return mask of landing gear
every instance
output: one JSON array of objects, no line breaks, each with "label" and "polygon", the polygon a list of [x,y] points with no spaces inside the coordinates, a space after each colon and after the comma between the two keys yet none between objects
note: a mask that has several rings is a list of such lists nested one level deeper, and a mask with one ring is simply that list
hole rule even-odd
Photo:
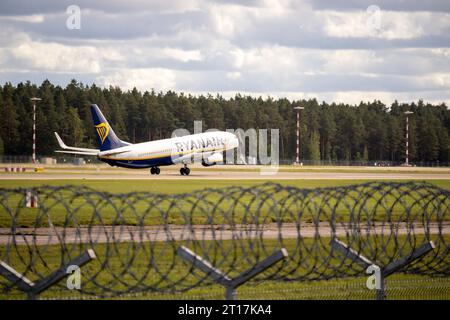
[{"label": "landing gear", "polygon": [[186,165],[180,169],[180,174],[183,175],[188,175],[190,174],[190,170]]},{"label": "landing gear", "polygon": [[156,175],[154,174],[159,175],[160,173],[160,168],[158,167],[151,167],[150,172],[152,175]]}]

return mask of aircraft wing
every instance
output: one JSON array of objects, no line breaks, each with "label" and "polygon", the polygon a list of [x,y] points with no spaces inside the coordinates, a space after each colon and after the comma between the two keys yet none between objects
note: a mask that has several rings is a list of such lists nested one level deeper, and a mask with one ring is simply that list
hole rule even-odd
[{"label": "aircraft wing", "polygon": [[96,155],[101,151],[97,149],[70,147],[66,145],[58,134],[57,132],[54,132],[60,147],[65,150],[70,150],[68,151],[57,151],[55,152],[66,153],[76,154],[91,155]]}]

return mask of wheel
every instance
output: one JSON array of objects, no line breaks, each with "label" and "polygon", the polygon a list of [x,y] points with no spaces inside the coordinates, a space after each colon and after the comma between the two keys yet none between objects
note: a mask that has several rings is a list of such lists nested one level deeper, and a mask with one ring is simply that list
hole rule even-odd
[{"label": "wheel", "polygon": [[181,168],[180,169],[180,174],[183,175],[185,174],[185,168],[183,167]]},{"label": "wheel", "polygon": [[151,167],[150,172],[153,176],[155,173],[155,167]]},{"label": "wheel", "polygon": [[161,168],[157,167],[155,169],[155,174],[158,175],[160,174],[160,169]]},{"label": "wheel", "polygon": [[190,173],[190,169],[186,167],[185,170],[185,175],[189,175]]}]

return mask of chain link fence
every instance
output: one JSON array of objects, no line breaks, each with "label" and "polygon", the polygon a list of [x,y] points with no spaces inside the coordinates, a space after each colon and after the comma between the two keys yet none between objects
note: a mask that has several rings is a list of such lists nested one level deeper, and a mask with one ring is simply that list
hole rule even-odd
[{"label": "chain link fence", "polygon": [[[112,194],[78,186],[44,187],[29,189],[0,189],[0,282],[0,295],[5,298],[79,298],[135,298],[154,299],[191,298],[198,299],[223,298],[224,286],[227,298],[236,298],[238,286],[238,298],[265,299],[372,299],[376,297],[401,299],[449,299],[449,243],[449,191],[425,182],[372,182],[358,185],[312,189],[303,189],[271,183],[249,187],[231,187],[219,189],[207,189],[186,194],[159,194],[144,192]],[[370,264],[380,268],[381,287],[369,291],[367,268]],[[80,267],[80,286],[71,290],[67,285],[74,275],[66,270],[73,265]],[[37,208],[29,208],[30,196],[36,200]]]}]

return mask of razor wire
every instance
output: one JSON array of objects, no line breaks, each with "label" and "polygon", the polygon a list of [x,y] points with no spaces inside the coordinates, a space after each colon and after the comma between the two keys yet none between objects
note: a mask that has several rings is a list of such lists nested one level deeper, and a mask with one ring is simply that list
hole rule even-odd
[{"label": "razor wire", "polygon": [[[363,268],[337,252],[330,243],[333,238],[343,241],[356,252],[383,266],[409,254],[427,241],[433,241],[435,247],[433,251],[403,268],[402,273],[442,277],[450,276],[450,256],[449,191],[425,182],[371,182],[357,185],[308,189],[269,183],[246,187],[238,186],[215,189],[210,188],[181,194],[162,194],[143,192],[116,194],[96,190],[82,186],[73,186],[0,189],[0,259],[14,268],[24,276],[34,281],[42,279],[87,249],[93,249],[97,256],[96,260],[82,267],[82,286],[79,293],[100,296],[114,296],[139,292],[174,293],[214,284],[210,277],[179,257],[176,252],[181,245],[188,248],[230,277],[250,268],[280,248],[286,248],[289,257],[250,280],[256,283],[264,281],[304,281],[351,277],[365,275]],[[0,290],[7,293],[14,289],[14,285],[0,277]],[[30,193],[37,198],[38,208],[26,208],[26,201]],[[64,283],[60,283],[53,289],[64,290]]]}]

